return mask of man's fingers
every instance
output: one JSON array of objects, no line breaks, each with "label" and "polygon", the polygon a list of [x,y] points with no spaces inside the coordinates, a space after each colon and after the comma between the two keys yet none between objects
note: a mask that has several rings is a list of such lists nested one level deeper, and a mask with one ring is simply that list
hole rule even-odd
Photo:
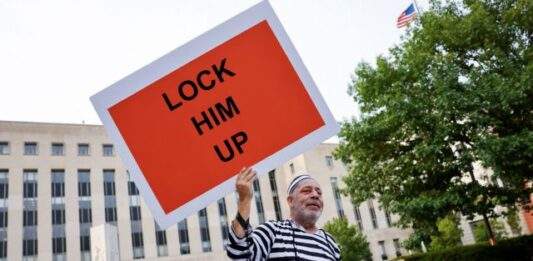
[{"label": "man's fingers", "polygon": [[249,182],[253,180],[257,177],[257,172],[255,171],[250,171],[250,174],[247,176],[246,177],[245,181],[248,182]]},{"label": "man's fingers", "polygon": [[237,175],[237,181],[242,180],[243,180],[246,174],[247,169],[248,169],[247,167],[243,167],[239,173]]},{"label": "man's fingers", "polygon": [[242,176],[242,180],[246,181],[251,174],[252,170],[251,168],[246,168],[243,172]]},{"label": "man's fingers", "polygon": [[252,180],[253,181],[257,176],[257,172],[248,167],[244,167],[239,173],[237,177],[237,183],[240,183],[244,185],[243,183],[246,183],[246,185],[250,186]]}]

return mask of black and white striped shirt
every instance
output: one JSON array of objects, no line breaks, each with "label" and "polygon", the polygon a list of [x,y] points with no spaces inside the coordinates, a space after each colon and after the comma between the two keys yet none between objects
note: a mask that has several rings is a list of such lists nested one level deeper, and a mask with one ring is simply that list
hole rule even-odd
[{"label": "black and white striped shirt", "polygon": [[255,228],[251,234],[244,238],[238,238],[231,227],[230,232],[230,242],[226,248],[227,254],[231,259],[250,260],[310,260],[314,261],[331,260],[340,260],[340,251],[334,239],[324,230],[320,229],[314,234],[307,233],[299,226],[291,220],[285,220],[281,221],[269,221]]}]

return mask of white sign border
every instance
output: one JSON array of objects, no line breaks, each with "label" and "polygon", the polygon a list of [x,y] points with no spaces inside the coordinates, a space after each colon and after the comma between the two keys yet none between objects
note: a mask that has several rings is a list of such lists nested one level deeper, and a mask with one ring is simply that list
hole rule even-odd
[{"label": "white sign border", "polygon": [[108,111],[109,108],[173,71],[262,21],[266,20],[277,38],[325,123],[325,125],[256,164],[252,167],[261,175],[319,144],[339,131],[339,127],[327,106],[314,82],[268,1],[263,1],[212,29],[115,83],[94,95],[90,98],[109,136],[116,146],[118,154],[129,170],[131,177],[137,186],[139,191],[160,227],[164,229],[195,213],[220,198],[234,191],[235,177],[229,179],[187,203],[169,213],[165,214],[134,158]]}]

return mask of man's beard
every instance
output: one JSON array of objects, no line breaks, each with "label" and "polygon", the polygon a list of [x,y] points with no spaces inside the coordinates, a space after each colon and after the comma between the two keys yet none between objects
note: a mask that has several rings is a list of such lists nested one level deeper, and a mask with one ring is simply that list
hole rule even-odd
[{"label": "man's beard", "polygon": [[318,211],[307,211],[303,210],[301,214],[302,219],[307,223],[316,223],[317,221],[320,217],[322,213],[322,210]]}]

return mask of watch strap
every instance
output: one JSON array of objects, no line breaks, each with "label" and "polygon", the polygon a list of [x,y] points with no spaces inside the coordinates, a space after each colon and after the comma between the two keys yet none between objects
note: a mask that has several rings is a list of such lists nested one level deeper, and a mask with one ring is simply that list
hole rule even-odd
[{"label": "watch strap", "polygon": [[242,228],[247,231],[250,229],[249,219],[245,220],[240,214],[237,210],[236,218],[237,222],[241,225]]}]

